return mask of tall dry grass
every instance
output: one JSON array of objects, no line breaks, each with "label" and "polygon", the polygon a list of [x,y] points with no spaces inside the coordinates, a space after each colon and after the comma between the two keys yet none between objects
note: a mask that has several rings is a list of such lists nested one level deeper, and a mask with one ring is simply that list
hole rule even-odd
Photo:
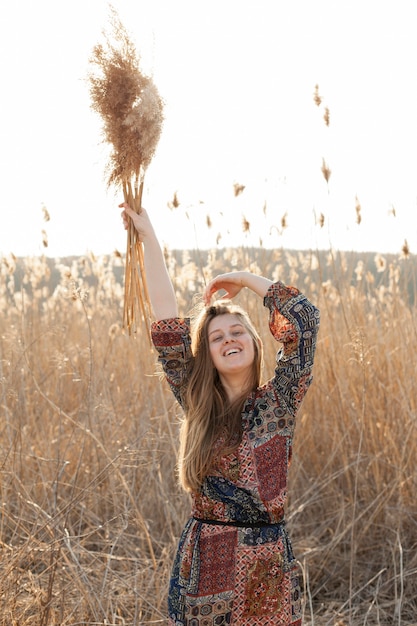
[{"label": "tall dry grass", "polygon": [[[164,624],[168,576],[179,533],[188,514],[189,501],[176,485],[175,470],[179,410],[157,373],[147,336],[130,337],[122,333],[123,287],[119,280],[121,258],[93,256],[55,263],[52,271],[60,276],[54,287],[48,277],[52,269],[45,258],[24,260],[20,266],[13,257],[1,258],[0,329],[0,465],[1,469],[0,578],[0,625],[38,626],[80,624]],[[167,259],[183,313],[191,307],[191,295],[202,288],[202,277],[241,266],[298,285],[321,308],[322,320],[313,384],[299,417],[291,476],[288,521],[296,553],[304,570],[305,625],[409,625],[417,623],[417,506],[416,497],[417,339],[413,258],[374,258],[370,267],[352,255],[242,248],[199,254],[167,252]],[[275,347],[267,334],[265,312],[257,301],[245,294],[241,303],[248,306],[265,339],[265,370],[273,369]]]}]

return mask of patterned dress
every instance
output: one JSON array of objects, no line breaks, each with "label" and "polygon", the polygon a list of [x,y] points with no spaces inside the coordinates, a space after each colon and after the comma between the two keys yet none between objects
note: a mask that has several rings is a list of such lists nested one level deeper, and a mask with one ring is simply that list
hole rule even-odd
[{"label": "patterned dress", "polygon": [[[192,494],[192,512],[181,536],[171,575],[168,604],[170,626],[220,626],[232,624],[242,626],[301,626],[300,574],[291,547],[284,520],[284,507],[287,495],[287,478],[290,461],[296,414],[310,384],[320,312],[297,289],[278,282],[270,286],[263,302],[269,310],[269,327],[274,338],[283,345],[278,354],[274,377],[248,397],[242,412],[243,437],[237,451],[220,459],[210,475],[205,479],[200,492]],[[190,324],[188,319],[178,318],[152,323],[152,338],[169,384],[177,400],[182,403],[179,390],[183,383],[189,362],[192,357],[190,346]]]}]

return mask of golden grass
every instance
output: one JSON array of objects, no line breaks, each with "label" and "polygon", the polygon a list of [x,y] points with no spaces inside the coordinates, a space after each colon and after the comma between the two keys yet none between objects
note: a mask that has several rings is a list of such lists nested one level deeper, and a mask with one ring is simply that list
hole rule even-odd
[{"label": "golden grass", "polygon": [[[49,265],[46,259],[1,258],[0,331],[1,426],[0,625],[139,624],[164,624],[168,575],[177,539],[189,510],[188,499],[176,485],[175,464],[179,410],[156,371],[154,354],[150,353],[147,337],[138,334],[134,341],[122,331],[121,258],[92,256]],[[165,252],[183,313],[191,307],[191,294],[202,288],[202,277],[241,266],[299,285],[321,309],[322,320],[313,385],[302,408],[297,429],[291,477],[288,521],[296,553],[304,570],[305,625],[410,625],[417,621],[417,508],[416,497],[417,416],[415,275],[411,257],[362,259],[347,254],[240,249],[197,254]],[[248,306],[266,341],[265,363],[269,372],[273,366],[275,348],[266,331],[264,309],[245,293],[241,303]]]}]

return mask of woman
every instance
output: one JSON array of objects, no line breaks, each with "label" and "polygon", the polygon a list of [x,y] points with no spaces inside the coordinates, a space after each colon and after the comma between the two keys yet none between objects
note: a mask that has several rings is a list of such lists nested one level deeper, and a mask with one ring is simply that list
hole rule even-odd
[{"label": "woman", "polygon": [[[146,211],[138,215],[122,203],[125,228],[131,218],[144,245],[145,264],[149,293],[156,320],[151,327],[152,339],[169,384],[185,415],[180,434],[179,475],[182,486],[191,493],[192,513],[181,536],[172,572],[169,593],[169,622],[170,626],[260,625],[301,626],[301,610],[299,571],[293,555],[284,520],[287,482],[296,414],[312,379],[311,373],[319,321],[319,311],[296,289],[247,272],[233,272],[217,276],[206,287],[203,296],[205,306],[198,319],[191,339],[189,319],[179,317],[175,295],[158,241]],[[269,325],[272,335],[280,343],[274,376],[265,384],[260,384],[262,349],[261,341],[247,314],[230,301],[245,287],[261,298],[269,311]],[[220,290],[226,290],[225,296],[212,304],[212,297]]]}]

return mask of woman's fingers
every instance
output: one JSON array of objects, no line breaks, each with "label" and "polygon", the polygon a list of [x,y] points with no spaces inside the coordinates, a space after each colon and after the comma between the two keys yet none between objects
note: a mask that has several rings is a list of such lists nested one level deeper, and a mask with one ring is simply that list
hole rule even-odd
[{"label": "woman's fingers", "polygon": [[121,215],[124,227],[126,230],[128,227],[129,219],[126,210],[123,210],[121,213]]},{"label": "woman's fingers", "polygon": [[225,299],[230,299],[234,298],[241,289],[241,285],[236,285],[233,280],[228,280],[223,276],[219,276],[211,281],[207,286],[203,295],[203,299],[206,305],[209,306],[212,298],[218,291],[224,290],[226,293],[220,296]]}]

